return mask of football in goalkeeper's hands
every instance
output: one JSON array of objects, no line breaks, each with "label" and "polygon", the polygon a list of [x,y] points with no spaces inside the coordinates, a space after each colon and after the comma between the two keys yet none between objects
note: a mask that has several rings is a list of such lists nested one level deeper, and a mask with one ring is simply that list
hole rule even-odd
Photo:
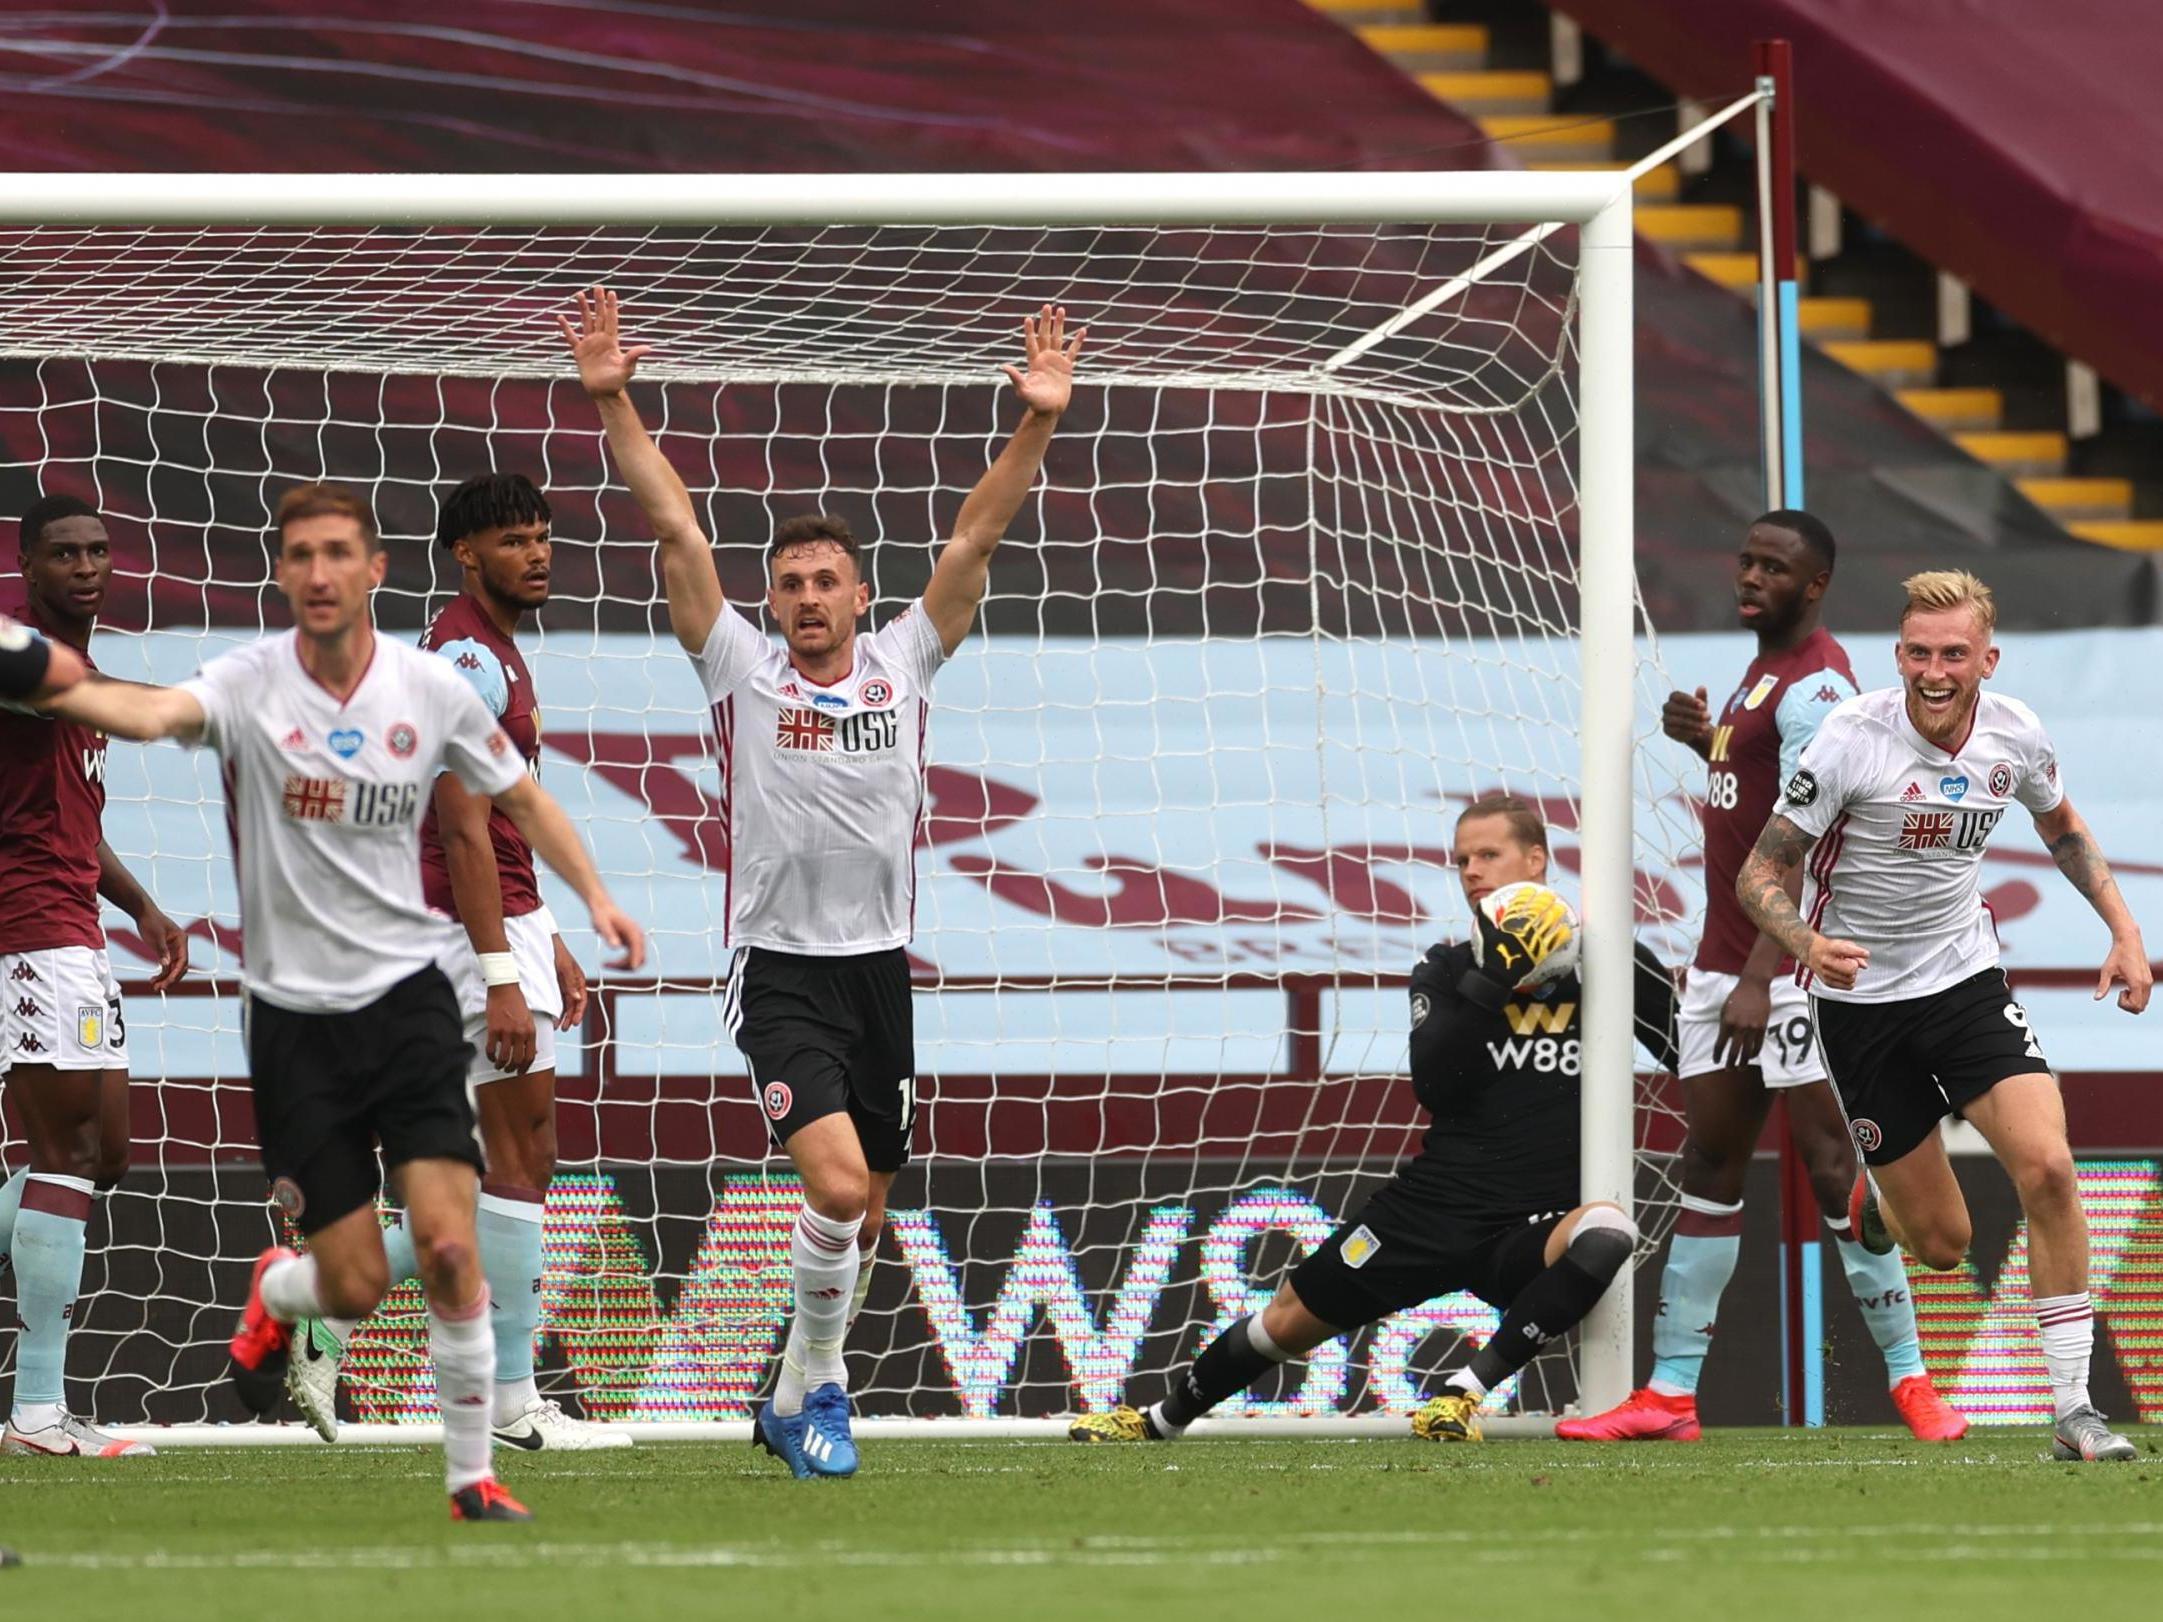
[{"label": "football in goalkeeper's hands", "polygon": [[1565,898],[1541,883],[1522,882],[1501,886],[1477,903],[1492,930],[1475,930],[1472,942],[1476,960],[1484,967],[1488,949],[1505,953],[1505,967],[1515,967],[1508,958],[1522,953],[1526,968],[1515,984],[1526,993],[1576,971],[1580,958],[1580,929],[1578,916]]}]

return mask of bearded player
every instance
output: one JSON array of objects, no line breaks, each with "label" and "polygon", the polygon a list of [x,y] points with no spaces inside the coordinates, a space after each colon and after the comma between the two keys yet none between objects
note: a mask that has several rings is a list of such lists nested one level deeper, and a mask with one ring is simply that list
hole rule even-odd
[{"label": "bearded player", "polygon": [[[1855,1237],[1888,1254],[1896,1241],[1934,1271],[1959,1266],[1973,1232],[1938,1126],[1954,1113],[1978,1129],[2012,1179],[2028,1227],[2031,1290],[2055,1414],[2053,1454],[2061,1460],[2133,1460],[2135,1445],[2111,1431],[2087,1391],[2094,1330],[2087,1229],[2057,1080],[2001,969],[1995,924],[1979,892],[1980,865],[1992,832],[2016,805],[2027,813],[2062,873],[2107,925],[2111,939],[2094,996],[2121,982],[2118,1007],[2138,1015],[2150,1000],[2153,976],[2138,927],[2090,830],[2065,794],[2052,741],[2026,704],[1982,689],[1999,661],[1991,590],[1967,571],[1933,571],[1908,578],[1896,658],[1903,685],[1850,699],[1828,716],[1791,777],[1736,881],[1749,917],[1796,959],[1813,1003],[1818,1034],[1867,1172],[1853,1185]],[[1808,864],[1801,908],[1792,894],[1793,875]]]},{"label": "bearded player", "polygon": [[1695,1396],[1723,1294],[1738,1261],[1745,1177],[1775,1095],[1779,1095],[1851,1290],[1884,1360],[1893,1403],[1915,1437],[1948,1442],[1965,1435],[1966,1421],[1939,1398],[1924,1367],[1907,1277],[1898,1257],[1873,1254],[1851,1232],[1848,1205],[1856,1170],[1854,1149],[1815,1040],[1808,1001],[1780,945],[1751,922],[1734,894],[1734,879],[1779,793],[1826,714],[1857,691],[1847,654],[1818,620],[1837,557],[1834,536],[1820,520],[1801,510],[1775,510],[1752,522],[1738,555],[1735,589],[1740,624],[1757,635],[1758,652],[1713,723],[1703,692],[1670,694],[1662,714],[1666,734],[1696,751],[1711,767],[1703,819],[1707,902],[1705,932],[1689,972],[1680,1012],[1680,1081],[1686,1114],[1680,1213],[1662,1274],[1654,1337],[1655,1360],[1648,1384],[1607,1413],[1557,1424],[1558,1439],[1583,1441],[1694,1440],[1701,1435]]},{"label": "bearded player", "polygon": [[1051,305],[1023,321],[1025,367],[1004,367],[1024,410],[1020,424],[960,508],[921,600],[868,636],[857,630],[872,601],[857,541],[839,518],[810,514],[781,524],[769,549],[767,605],[786,641],[777,647],[725,602],[709,543],[682,481],[646,433],[626,390],[645,346],[622,347],[615,295],[597,288],[561,327],[622,475],[656,533],[672,631],[695,664],[717,721],[728,845],[725,942],[733,946],[725,1012],[775,1143],[789,1155],[805,1187],[791,1242],[794,1311],[773,1396],[757,1411],[755,1439],[800,1478],[855,1473],[843,1340],[883,1221],[888,1187],[909,1156],[915,1105],[911,985],[905,947],[914,929],[914,842],[921,813],[931,680],[970,632],[995,550],[1035,479],[1070,395],[1082,338]]},{"label": "bearded player", "polygon": [[[150,1456],[150,1446],[109,1437],[64,1408],[65,1346],[84,1267],[87,1228],[95,1195],[115,1186],[127,1167],[130,1143],[125,1022],[100,917],[100,898],[125,912],[160,964],[148,987],[160,992],[178,981],[188,967],[187,937],[157,908],[102,838],[107,739],[98,729],[11,708],[0,712],[0,1081],[14,1102],[28,1139],[30,1161],[0,1188],[0,1259],[11,1271],[19,1331],[12,1403],[0,1452],[57,1456]],[[28,625],[49,639],[49,660],[64,655],[90,669],[89,641],[114,568],[109,535],[94,506],[57,493],[36,501],[19,521],[18,543]]]},{"label": "bearded player", "polygon": [[[1549,854],[1540,814],[1520,798],[1499,794],[1474,801],[1458,818],[1453,855],[1481,942],[1433,946],[1410,977],[1410,1085],[1433,1120],[1420,1149],[1361,1209],[1292,1270],[1267,1306],[1224,1329],[1147,1411],[1124,1406],[1075,1420],[1069,1437],[1091,1443],[1166,1441],[1285,1361],[1303,1358],[1323,1343],[1436,1297],[1467,1289],[1504,1313],[1497,1331],[1413,1418],[1413,1435],[1432,1441],[1479,1441],[1478,1413],[1485,1396],[1591,1311],[1633,1253],[1637,1231],[1629,1215],[1609,1203],[1579,1203],[1580,984],[1573,970],[1528,992],[1520,984],[1572,938],[1568,915],[1549,891],[1491,922],[1479,904],[1505,884],[1545,884]],[[1637,1037],[1664,1069],[1673,1067],[1674,988],[1665,968],[1639,946],[1634,984]]]},{"label": "bearded player", "polygon": [[405,1205],[420,1263],[444,1436],[445,1476],[454,1521],[531,1519],[495,1478],[489,1454],[493,1335],[474,1222],[482,1157],[465,1075],[470,1055],[454,990],[439,965],[457,946],[455,927],[425,906],[418,855],[421,812],[443,770],[506,810],[536,851],[586,903],[596,931],[635,969],[643,959],[643,934],[613,903],[563,811],[530,776],[493,716],[446,661],[376,634],[370,605],[388,564],[370,509],[350,491],[320,483],[288,490],[275,511],[277,578],[297,625],[208,662],[194,679],[172,688],[87,680],[42,703],[53,712],[142,742],[168,738],[220,754],[245,936],[245,1030],[257,1138],[275,1199],[309,1242],[306,1256],[273,1245],[257,1258],[241,1323],[229,1346],[231,1379],[244,1406],[261,1417],[291,1388],[291,1326],[308,1319],[366,1316],[389,1288],[377,1200],[386,1172]]},{"label": "bearded player", "polygon": [[[495,1335],[494,1441],[523,1450],[588,1450],[632,1445],[629,1434],[576,1419],[538,1392],[533,1371],[542,1297],[544,1201],[555,1166],[556,1031],[580,1023],[586,1002],[586,979],[539,894],[532,848],[508,816],[447,772],[438,778],[421,831],[423,893],[431,909],[460,921],[470,947],[446,963],[459,997],[472,1057],[469,1069],[486,1165],[477,1214],[480,1261],[489,1286]],[[461,592],[430,624],[421,645],[442,655],[477,692],[538,782],[541,722],[534,682],[514,639],[519,628],[549,598],[552,512],[542,492],[523,474],[485,474],[464,481],[441,503],[436,539],[461,566]],[[326,1441],[336,1441],[335,1387],[353,1322],[326,1318],[297,1330],[293,1355],[295,1403]],[[392,1285],[420,1277],[412,1238],[402,1217],[384,1235]]]}]

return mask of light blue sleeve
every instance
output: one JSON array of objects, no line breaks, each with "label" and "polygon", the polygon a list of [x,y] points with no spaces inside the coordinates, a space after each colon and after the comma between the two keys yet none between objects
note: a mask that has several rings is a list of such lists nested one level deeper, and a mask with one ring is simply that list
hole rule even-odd
[{"label": "light blue sleeve", "polygon": [[479,640],[467,638],[447,643],[434,651],[449,662],[481,699],[491,716],[500,719],[508,708],[508,676],[499,658]]},{"label": "light blue sleeve", "polygon": [[1799,766],[1803,752],[1815,735],[1822,721],[1838,704],[1858,694],[1854,683],[1841,672],[1828,668],[1792,679],[1777,708],[1776,721],[1780,738],[1780,781],[1787,782]]}]

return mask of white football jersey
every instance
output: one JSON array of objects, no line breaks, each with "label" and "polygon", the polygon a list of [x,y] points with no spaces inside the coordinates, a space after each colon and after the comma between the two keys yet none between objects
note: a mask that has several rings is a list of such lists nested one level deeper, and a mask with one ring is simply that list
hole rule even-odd
[{"label": "white football jersey", "polygon": [[784,645],[768,639],[732,608],[724,607],[695,663],[715,715],[728,853],[725,870],[725,944],[815,955],[860,954],[903,946],[913,933],[916,872],[914,844],[922,808],[930,684],[946,657],[939,634],[919,601],[877,632],[856,639],[852,671],[828,688],[797,672]]},{"label": "white football jersey", "polygon": [[457,944],[457,926],[428,910],[422,897],[418,831],[437,777],[448,769],[477,795],[502,793],[524,775],[525,763],[473,690],[447,661],[378,632],[370,667],[342,705],[301,666],[295,631],[285,631],[213,660],[181,687],[201,702],[207,723],[200,742],[220,754],[243,913],[244,984],[251,995],[292,1011],[351,1011],[365,1006]]},{"label": "white football jersey", "polygon": [[2014,699],[1983,691],[1967,739],[1951,754],[1921,737],[1907,717],[1904,688],[1869,692],[1839,705],[1825,718],[1782,793],[1775,811],[1819,839],[1807,859],[1802,913],[1821,934],[1866,945],[1871,959],[1852,990],[1836,990],[1799,971],[1815,995],[1831,1000],[1868,1003],[1917,998],[1956,983],[1999,962],[1995,925],[1979,893],[1980,864],[1989,838],[2014,802],[2036,816],[2054,809],[2064,797],[2055,751],[2033,711]]}]

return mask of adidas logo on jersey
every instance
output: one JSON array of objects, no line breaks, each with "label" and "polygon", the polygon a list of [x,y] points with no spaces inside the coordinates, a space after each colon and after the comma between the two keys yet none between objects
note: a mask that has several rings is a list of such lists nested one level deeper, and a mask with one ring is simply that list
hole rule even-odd
[{"label": "adidas logo on jersey", "polygon": [[1910,803],[1924,799],[1924,792],[1918,783],[1911,780],[1907,785],[1899,797],[1900,803]]},{"label": "adidas logo on jersey", "polygon": [[302,728],[296,727],[289,731],[281,741],[280,747],[284,750],[289,751],[304,749],[307,743],[306,735]]}]

